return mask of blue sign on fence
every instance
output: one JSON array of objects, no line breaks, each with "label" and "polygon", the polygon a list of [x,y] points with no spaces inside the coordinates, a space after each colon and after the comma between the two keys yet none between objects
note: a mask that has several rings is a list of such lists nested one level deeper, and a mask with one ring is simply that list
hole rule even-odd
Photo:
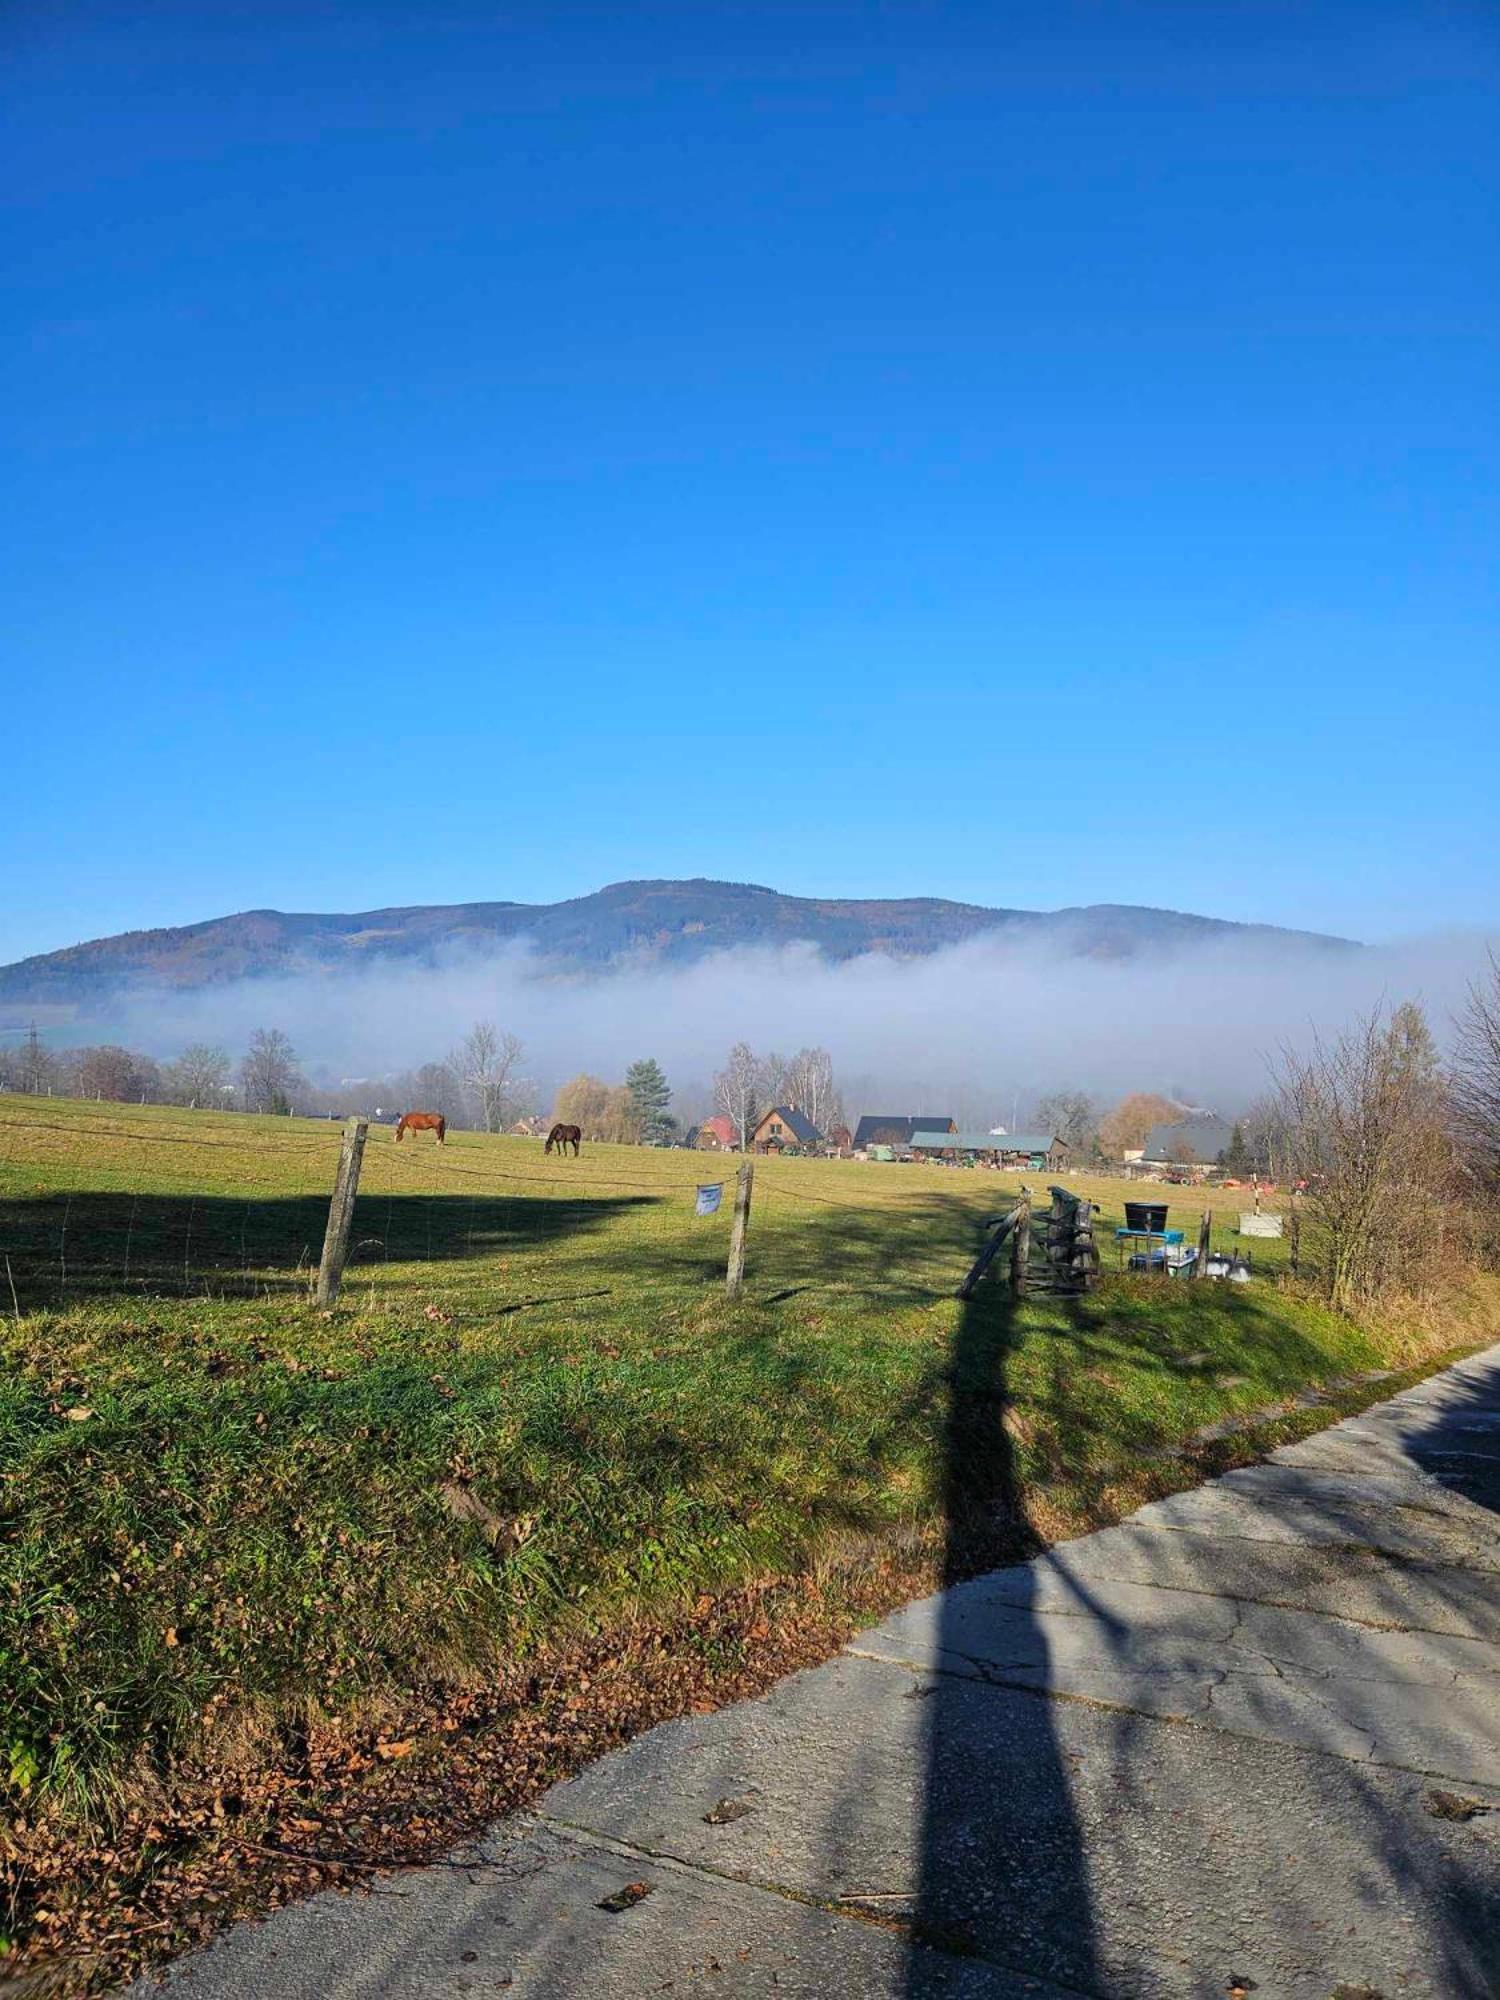
[{"label": "blue sign on fence", "polygon": [[723,1188],[722,1184],[703,1185],[697,1186],[695,1211],[698,1216],[709,1216],[717,1213],[720,1207]]}]

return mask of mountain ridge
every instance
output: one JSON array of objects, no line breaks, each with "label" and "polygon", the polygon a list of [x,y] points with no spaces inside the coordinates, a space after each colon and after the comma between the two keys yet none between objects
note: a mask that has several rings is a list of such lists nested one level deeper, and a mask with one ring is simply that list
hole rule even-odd
[{"label": "mountain ridge", "polygon": [[558,971],[603,971],[622,960],[688,963],[721,949],[808,943],[835,960],[875,952],[915,958],[983,934],[1008,933],[1049,941],[1071,956],[1138,957],[1182,943],[1257,937],[1311,950],[1357,950],[1352,940],[1130,904],[1093,904],[1043,912],[930,897],[878,898],[792,897],[767,886],[702,878],[650,878],[619,883],[549,904],[504,900],[448,904],[391,905],[357,912],[295,912],[262,907],[180,925],[127,931],[0,965],[0,1004],[80,1006],[146,985],[188,990],[283,974],[348,972],[379,961],[431,962],[455,952],[526,941]]}]

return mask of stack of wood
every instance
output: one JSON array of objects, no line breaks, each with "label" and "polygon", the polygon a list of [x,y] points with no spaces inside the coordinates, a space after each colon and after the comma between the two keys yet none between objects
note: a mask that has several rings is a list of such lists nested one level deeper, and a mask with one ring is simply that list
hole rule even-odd
[{"label": "stack of wood", "polygon": [[1051,1186],[1052,1206],[1047,1216],[1046,1249],[1053,1290],[1075,1294],[1091,1290],[1098,1280],[1099,1258],[1094,1233],[1095,1205],[1072,1191],[1059,1186]]}]

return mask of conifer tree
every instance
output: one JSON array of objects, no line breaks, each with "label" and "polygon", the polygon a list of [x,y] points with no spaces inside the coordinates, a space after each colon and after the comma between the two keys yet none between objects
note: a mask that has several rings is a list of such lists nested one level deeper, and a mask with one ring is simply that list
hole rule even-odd
[{"label": "conifer tree", "polygon": [[629,1092],[642,1141],[652,1143],[660,1141],[673,1129],[673,1122],[668,1113],[672,1093],[664,1073],[655,1058],[644,1058],[632,1064],[626,1072],[625,1085]]}]

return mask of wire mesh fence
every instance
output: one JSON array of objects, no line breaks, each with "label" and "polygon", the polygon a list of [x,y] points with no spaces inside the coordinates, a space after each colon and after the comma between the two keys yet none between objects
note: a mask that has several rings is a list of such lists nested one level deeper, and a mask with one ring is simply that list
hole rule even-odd
[{"label": "wire mesh fence", "polygon": [[[141,1112],[94,1106],[33,1108],[13,1097],[0,1106],[0,1254],[5,1260],[6,1299],[14,1312],[124,1297],[274,1298],[310,1294],[319,1264],[340,1151],[340,1127],[208,1113]],[[348,1277],[371,1287],[399,1292],[483,1279],[487,1290],[522,1290],[543,1273],[619,1283],[702,1285],[723,1279],[729,1246],[731,1204],[704,1216],[697,1199],[700,1186],[731,1182],[735,1157],[586,1144],[582,1158],[547,1156],[537,1142],[464,1132],[394,1145],[390,1127],[371,1126],[348,1236]],[[755,1161],[747,1279],[762,1292],[814,1284],[935,1298],[950,1295],[974,1253],[986,1192],[888,1168],[772,1158]]]},{"label": "wire mesh fence", "polygon": [[[292,1298],[310,1293],[321,1258],[342,1134],[334,1123],[0,1096],[0,1307],[19,1312],[121,1298]],[[379,1296],[471,1292],[497,1311],[516,1298],[665,1286],[694,1289],[725,1280],[737,1156],[586,1143],[580,1158],[545,1153],[540,1140],[450,1131],[445,1145],[422,1133],[396,1145],[391,1126],[371,1125],[348,1239],[348,1277]],[[1131,1184],[1073,1183],[1064,1201],[1003,1172],[770,1156],[756,1159],[746,1278],[752,1299],[820,1287],[914,1301],[951,1297],[984,1244],[986,1224],[1030,1192],[1034,1212],[1024,1289],[1039,1293],[1084,1288],[1101,1266],[1124,1269],[1123,1251],[1102,1259],[1094,1243],[1118,1239]],[[1195,1189],[1181,1217],[1205,1264],[1211,1244],[1233,1252],[1242,1195]],[[1289,1270],[1297,1248],[1295,1220],[1288,1237],[1256,1242],[1255,1273]],[[717,1213],[699,1214],[698,1189],[708,1183],[724,1189]]]}]

